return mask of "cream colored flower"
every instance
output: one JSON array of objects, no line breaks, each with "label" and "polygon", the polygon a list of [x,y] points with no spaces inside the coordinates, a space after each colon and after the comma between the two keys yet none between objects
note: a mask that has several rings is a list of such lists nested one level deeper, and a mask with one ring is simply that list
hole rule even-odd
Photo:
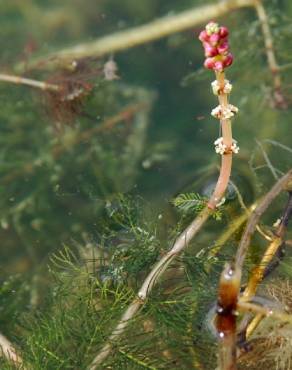
[{"label": "cream colored flower", "polygon": [[[228,94],[230,93],[232,89],[232,85],[229,81],[225,79],[224,82],[224,86],[222,91],[224,94]],[[214,95],[219,95],[220,89],[220,88],[219,84],[217,80],[214,80],[211,84],[212,90]]]},{"label": "cream colored flower", "polygon": [[234,154],[237,154],[238,153],[240,148],[239,147],[237,144],[237,141],[235,140],[233,140],[233,142],[231,146],[231,149]]},{"label": "cream colored flower", "polygon": [[214,143],[215,147],[215,152],[218,154],[223,155],[225,152],[227,148],[227,147],[223,142],[223,137],[218,138]]},{"label": "cream colored flower", "polygon": [[220,105],[219,105],[211,111],[211,115],[218,119],[229,119],[233,117],[237,112],[238,114],[238,108],[230,104],[225,108],[224,106],[224,108]]},{"label": "cream colored flower", "polygon": [[227,147],[227,146],[223,141],[223,137],[219,137],[214,143],[215,147],[215,152],[218,154],[222,155],[231,151],[232,153],[236,154],[239,152],[239,148],[237,144],[237,141],[233,139],[232,142],[232,144],[229,151]]}]

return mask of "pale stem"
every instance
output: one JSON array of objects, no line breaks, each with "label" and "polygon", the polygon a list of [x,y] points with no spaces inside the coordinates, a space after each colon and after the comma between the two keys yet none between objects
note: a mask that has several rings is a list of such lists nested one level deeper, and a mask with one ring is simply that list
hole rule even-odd
[{"label": "pale stem", "polygon": [[261,0],[254,0],[254,4],[258,17],[261,23],[262,31],[264,38],[265,47],[269,69],[270,69],[274,79],[274,85],[275,89],[279,89],[281,86],[281,79],[279,73],[279,68],[274,52],[274,48],[272,34],[270,29],[268,17],[264,7]]},{"label": "pale stem", "polygon": [[94,370],[98,368],[98,367],[110,353],[112,350],[113,343],[120,335],[126,328],[130,319],[134,316],[140,307],[142,302],[138,299],[134,299],[125,312],[120,320],[118,324],[110,336],[107,343],[106,344],[94,359],[88,368],[88,370]]},{"label": "pale stem", "polygon": [[113,342],[117,340],[124,331],[132,318],[135,316],[139,309],[145,302],[151,292],[154,285],[158,279],[163,273],[175,257],[187,247],[189,243],[200,230],[212,213],[212,210],[206,206],[188,227],[180,234],[170,251],[168,251],[154,267],[150,272],[144,281],[141,288],[138,293],[138,297],[134,299],[113,331],[109,339],[104,346],[99,352],[88,368],[88,370],[93,370],[98,369],[101,364],[111,352],[113,347]]},{"label": "pale stem", "polygon": [[254,0],[254,6],[261,24],[262,31],[263,35],[268,66],[271,72],[273,80],[274,90],[273,99],[274,97],[275,106],[283,109],[287,109],[288,105],[286,101],[281,92],[281,87],[282,83],[280,73],[280,69],[276,59],[273,42],[272,32],[271,32],[269,23],[269,19],[261,0]]},{"label": "pale stem", "polygon": [[205,207],[189,226],[184,230],[176,240],[173,246],[170,251],[168,251],[154,267],[153,269],[146,278],[138,294],[139,298],[145,300],[149,294],[154,284],[163,273],[168,266],[175,257],[188,246],[189,243],[201,228],[210,216],[212,211]]},{"label": "pale stem", "polygon": [[98,57],[147,43],[175,33],[184,31],[212,19],[217,18],[233,10],[244,7],[250,7],[254,6],[254,0],[227,0],[208,5],[193,8],[174,15],[168,15],[143,25],[122,31],[117,32],[100,38],[94,41],[77,45],[70,48],[64,49],[50,55],[33,60],[25,64],[20,64],[15,67],[16,71],[23,72],[26,68],[41,67],[47,68],[54,67],[61,65],[71,67],[71,62],[75,59],[90,57]]},{"label": "pale stem", "polygon": [[5,74],[0,74],[0,81],[8,82],[16,84],[19,84],[26,85],[44,90],[59,91],[60,89],[61,88],[57,85],[51,84],[44,82],[26,78],[18,76]]},{"label": "pale stem", "polygon": [[[0,335],[0,355],[1,355],[7,359],[10,362],[19,367],[20,366],[22,365],[22,358],[17,354],[16,350],[12,344],[6,337],[1,334]],[[25,370],[25,368],[23,367],[21,368]]]}]

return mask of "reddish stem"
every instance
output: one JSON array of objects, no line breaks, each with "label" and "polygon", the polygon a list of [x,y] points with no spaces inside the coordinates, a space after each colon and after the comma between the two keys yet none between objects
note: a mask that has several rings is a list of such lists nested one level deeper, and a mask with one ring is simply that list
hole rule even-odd
[{"label": "reddish stem", "polygon": [[[232,152],[228,151],[222,155],[221,165],[219,177],[215,188],[213,193],[208,202],[208,208],[215,209],[217,205],[221,200],[227,188],[229,180],[231,174],[232,162]],[[232,134],[231,119],[221,119],[220,123],[222,131],[223,142],[227,147],[227,149],[231,147],[232,143]],[[225,82],[225,75],[224,71],[220,72],[216,72],[216,78],[220,88],[220,91],[223,91],[224,86]],[[228,95],[222,92],[218,96],[219,103],[223,109],[228,107]]]}]

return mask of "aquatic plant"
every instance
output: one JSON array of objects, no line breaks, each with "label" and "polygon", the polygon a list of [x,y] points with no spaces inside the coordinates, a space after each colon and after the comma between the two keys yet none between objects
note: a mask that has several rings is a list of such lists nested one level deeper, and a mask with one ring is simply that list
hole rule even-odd
[{"label": "aquatic plant", "polygon": [[[289,241],[288,223],[291,216],[291,150],[287,133],[289,129],[289,73],[282,73],[289,70],[289,20],[276,6],[276,0],[265,9],[260,0],[226,0],[207,5],[198,0],[194,8],[171,14],[133,29],[126,29],[128,14],[135,14],[135,24],[157,16],[157,2],[122,2],[123,21],[111,8],[120,4],[88,1],[81,12],[75,2],[66,0],[54,8],[40,2],[10,2],[3,11],[13,15],[10,24],[4,22],[1,40],[10,39],[12,30],[24,29],[25,19],[36,31],[26,42],[22,57],[13,49],[3,52],[3,72],[0,76],[3,105],[1,112],[1,235],[3,243],[0,298],[2,359],[0,369],[88,369],[103,368],[126,369],[214,369],[218,363],[219,370],[265,368],[289,369],[291,361],[290,257],[284,254]],[[205,87],[199,80],[211,78],[209,69],[214,71],[216,79],[211,86],[220,103],[211,113],[220,123],[214,127],[204,115],[211,103]],[[196,31],[196,42],[176,33],[206,22],[210,22],[200,36],[205,52],[205,67],[194,71],[194,63],[203,64]],[[115,54],[120,51],[171,35],[167,40],[124,54]],[[228,13],[229,29],[208,21]],[[231,80],[235,83],[231,95],[240,107],[241,114],[231,123],[237,109],[230,104]],[[217,158],[207,144],[215,140],[215,153],[221,155],[221,167],[217,169]],[[117,27],[122,28],[107,36],[94,39],[96,34]],[[241,144],[240,152],[231,130],[233,123]],[[44,35],[46,40],[54,40],[54,45],[37,45]],[[242,8],[255,9],[256,13],[238,10]],[[105,18],[108,8],[114,21]],[[215,128],[219,133],[219,139],[213,138]],[[73,35],[76,45],[68,46]],[[233,153],[237,155],[231,172]],[[280,200],[268,207],[278,195]],[[19,8],[23,18],[15,16]],[[34,88],[30,96],[28,87]]]}]

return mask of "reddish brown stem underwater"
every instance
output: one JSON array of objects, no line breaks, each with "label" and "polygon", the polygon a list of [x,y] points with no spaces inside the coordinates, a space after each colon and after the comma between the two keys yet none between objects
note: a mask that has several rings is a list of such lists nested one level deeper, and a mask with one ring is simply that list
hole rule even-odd
[{"label": "reddish brown stem underwater", "polygon": [[[220,172],[218,180],[214,191],[208,203],[208,207],[214,210],[222,198],[227,188],[231,173],[232,165],[232,152],[227,152],[222,155]],[[221,119],[220,122],[222,132],[223,142],[229,149],[232,144],[232,134],[231,119]],[[220,91],[223,91],[224,86],[225,82],[225,75],[224,71],[216,73],[216,78],[220,88]],[[224,109],[228,107],[228,95],[224,93],[220,93],[218,96],[219,104]]]}]

